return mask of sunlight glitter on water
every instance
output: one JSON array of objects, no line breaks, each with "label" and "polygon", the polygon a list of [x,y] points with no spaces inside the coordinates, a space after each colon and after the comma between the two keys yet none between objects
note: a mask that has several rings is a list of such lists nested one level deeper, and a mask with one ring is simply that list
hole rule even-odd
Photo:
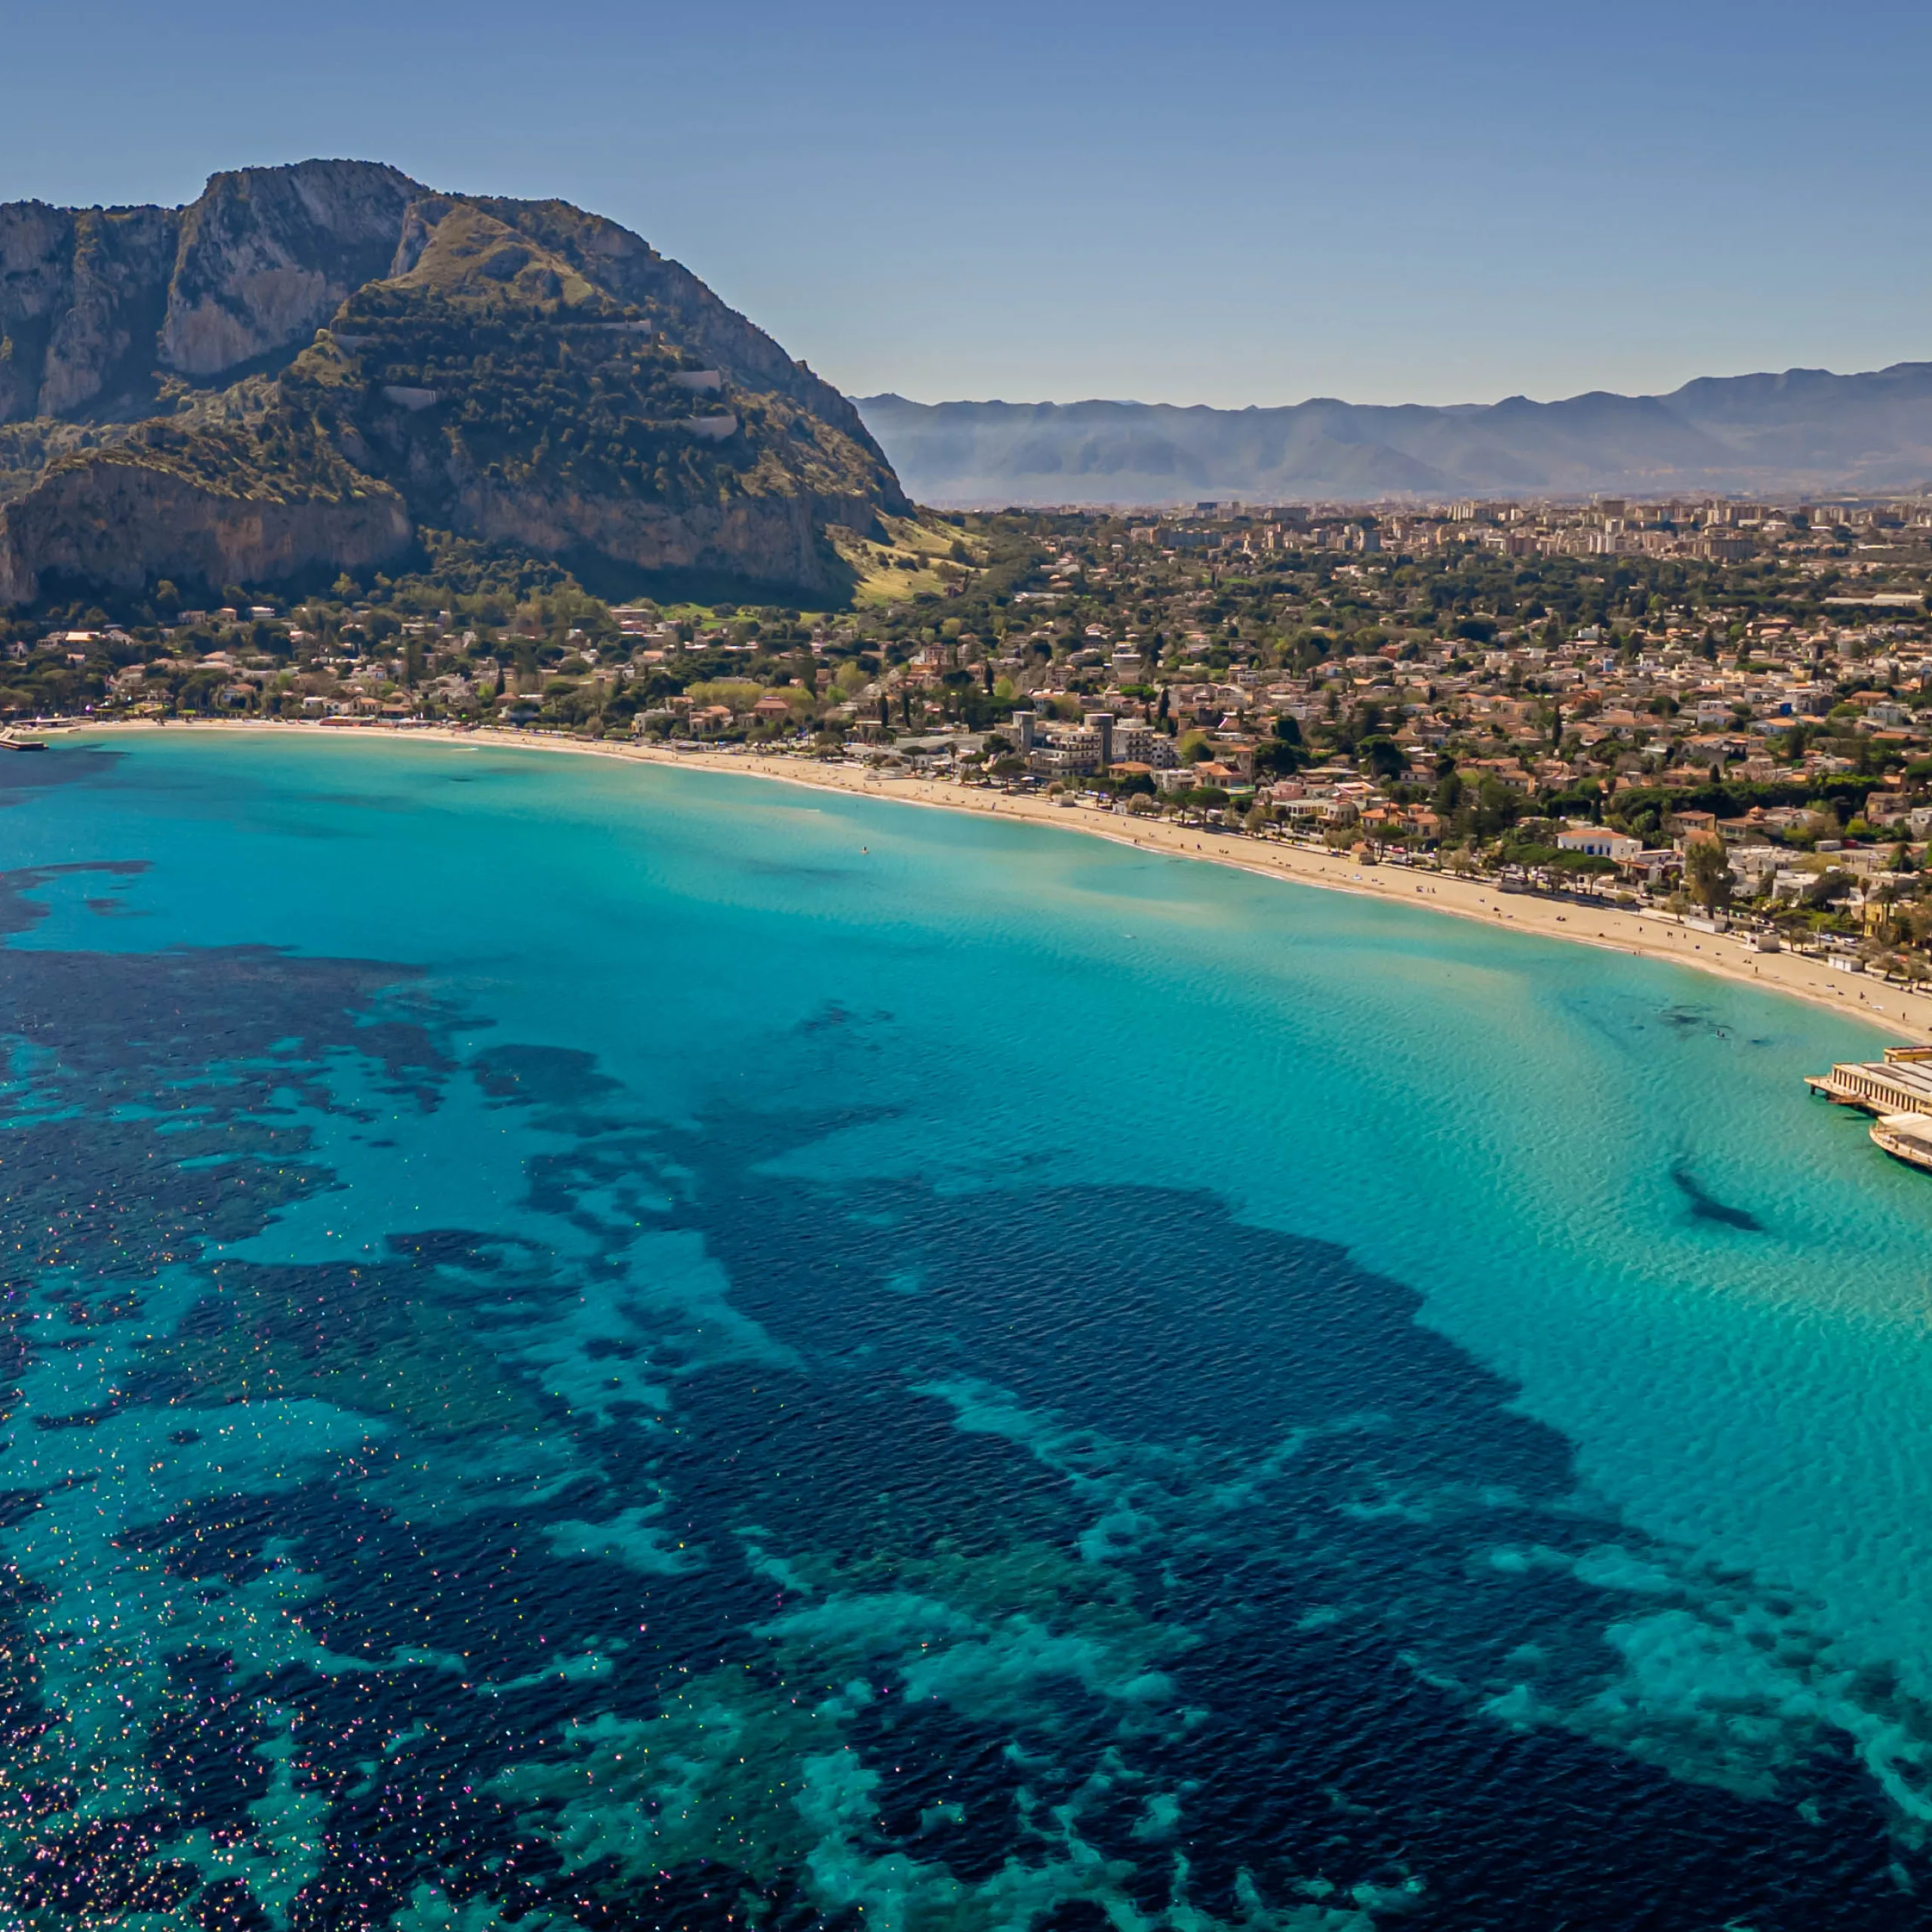
[{"label": "sunlight glitter on water", "polygon": [[4,1479],[21,1764],[0,1822],[17,1909],[317,1924],[875,1922],[908,1925],[1556,1924],[1586,1894],[1623,1924],[1908,1924],[1932,1756],[1925,1241],[1932,1195],[1804,1094],[1798,1076],[1872,1042],[1832,1017],[1675,970],[1014,826],[681,773],[423,746],[163,740],[36,760],[68,783],[5,777],[14,1081],[6,1176],[18,1398]]}]

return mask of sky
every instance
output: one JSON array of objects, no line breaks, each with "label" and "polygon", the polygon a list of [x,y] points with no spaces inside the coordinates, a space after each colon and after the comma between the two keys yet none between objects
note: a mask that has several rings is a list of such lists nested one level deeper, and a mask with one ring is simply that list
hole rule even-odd
[{"label": "sky", "polygon": [[1241,408],[1334,395],[1357,401],[1439,403],[1669,389],[1695,376],[1805,366],[1847,371],[1932,357],[1931,6],[1633,0],[1614,8],[1545,4],[1059,4],[955,5],[585,0],[374,5],[0,0],[6,107],[0,118],[0,197],[81,205],[189,201],[214,170],[326,155],[386,159],[438,189],[570,199],[636,229],[850,394],[1061,401],[1099,396]]}]

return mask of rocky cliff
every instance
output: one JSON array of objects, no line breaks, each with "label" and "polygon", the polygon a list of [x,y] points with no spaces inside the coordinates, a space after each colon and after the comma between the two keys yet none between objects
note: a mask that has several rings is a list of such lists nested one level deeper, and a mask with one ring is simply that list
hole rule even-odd
[{"label": "rocky cliff", "polygon": [[306,342],[354,288],[389,272],[410,204],[429,192],[393,168],[357,162],[312,162],[291,168],[245,170],[212,177],[200,199],[183,212],[157,349],[161,364],[184,375],[206,377]]},{"label": "rocky cliff", "polygon": [[168,288],[178,244],[180,220],[177,211],[151,208],[63,211],[35,202],[0,205],[0,422],[67,415],[91,407],[106,415],[129,413],[131,405],[153,400],[156,345],[166,311]]},{"label": "rocky cliff", "polygon": [[29,602],[44,588],[98,586],[134,590],[164,577],[211,586],[271,583],[319,568],[358,569],[396,555],[410,541],[410,517],[398,493],[381,485],[365,484],[335,494],[308,489],[247,494],[195,478],[136,448],[120,448],[85,463],[63,465],[20,502],[0,511],[0,604]]},{"label": "rocky cliff", "polygon": [[217,175],[189,208],[60,210],[34,202],[0,206],[0,602],[27,602],[54,583],[134,585],[162,576],[220,585],[363,565],[407,551],[420,525],[652,571],[703,570],[833,597],[843,583],[828,523],[869,531],[878,512],[908,507],[896,476],[851,405],[685,269],[618,225],[564,204],[446,195],[374,163],[315,162]]}]

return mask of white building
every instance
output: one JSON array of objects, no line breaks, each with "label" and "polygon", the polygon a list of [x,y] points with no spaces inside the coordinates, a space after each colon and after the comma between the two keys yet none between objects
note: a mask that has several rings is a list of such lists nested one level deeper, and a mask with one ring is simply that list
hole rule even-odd
[{"label": "white building", "polygon": [[1643,849],[1641,840],[1598,825],[1569,827],[1558,835],[1558,844],[1561,849],[1593,857],[1607,857],[1621,863],[1635,857]]}]

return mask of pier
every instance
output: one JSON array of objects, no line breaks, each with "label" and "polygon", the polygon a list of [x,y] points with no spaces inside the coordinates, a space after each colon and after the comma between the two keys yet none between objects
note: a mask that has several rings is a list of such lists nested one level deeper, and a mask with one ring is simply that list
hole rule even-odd
[{"label": "pier", "polygon": [[1887,1048],[1881,1062],[1838,1063],[1824,1076],[1807,1076],[1807,1085],[1838,1104],[1854,1106],[1878,1117],[1869,1132],[1874,1144],[1892,1157],[1922,1170],[1932,1171],[1932,1046]]},{"label": "pier", "polygon": [[1837,1103],[1857,1107],[1874,1115],[1932,1114],[1932,1046],[1912,1046],[1886,1049],[1881,1062],[1837,1064],[1824,1076],[1806,1076],[1806,1085]]}]

